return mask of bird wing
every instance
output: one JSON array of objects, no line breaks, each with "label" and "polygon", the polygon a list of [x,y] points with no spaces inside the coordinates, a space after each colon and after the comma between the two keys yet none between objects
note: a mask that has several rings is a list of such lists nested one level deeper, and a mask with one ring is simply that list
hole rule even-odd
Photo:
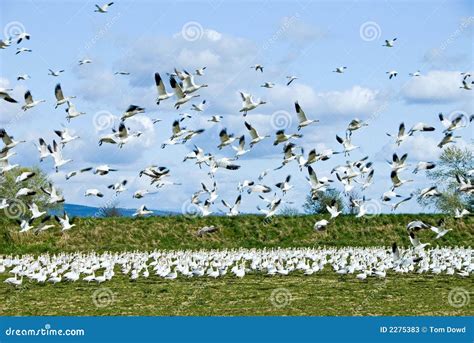
[{"label": "bird wing", "polygon": [[307,121],[307,118],[304,111],[303,111],[298,102],[295,102],[295,107],[298,119],[300,123]]},{"label": "bird wing", "polygon": [[61,85],[58,83],[55,87],[55,96],[57,100],[57,101],[64,100],[63,91],[62,93]]}]

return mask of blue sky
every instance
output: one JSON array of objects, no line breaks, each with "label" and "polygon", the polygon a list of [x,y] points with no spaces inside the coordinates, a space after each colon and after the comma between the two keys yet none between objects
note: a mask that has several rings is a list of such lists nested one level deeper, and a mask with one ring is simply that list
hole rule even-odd
[{"label": "blue sky", "polygon": [[[26,88],[38,99],[47,99],[45,103],[21,115],[20,106],[0,103],[0,124],[15,137],[35,141],[42,136],[50,143],[55,136],[53,130],[65,125],[78,133],[82,139],[65,147],[64,155],[75,160],[57,175],[50,160],[40,165],[62,189],[69,203],[99,205],[113,196],[105,186],[125,178],[130,181],[129,191],[117,197],[121,206],[136,207],[144,203],[155,209],[179,210],[202,181],[210,183],[206,174],[191,162],[181,163],[182,157],[196,144],[222,157],[233,155],[230,148],[217,152],[218,132],[223,126],[237,135],[247,134],[239,111],[241,103],[238,92],[247,91],[268,103],[249,113],[248,120],[263,133],[273,135],[272,114],[281,110],[290,114],[292,122],[286,131],[293,132],[297,125],[293,104],[297,99],[309,117],[321,120],[318,125],[303,129],[304,138],[300,141],[307,153],[311,148],[340,150],[334,135],[342,135],[350,120],[357,117],[370,122],[369,127],[354,133],[353,142],[362,148],[350,154],[352,160],[368,155],[375,164],[375,184],[363,194],[375,199],[390,186],[390,167],[383,161],[394,152],[408,153],[412,165],[421,160],[435,160],[441,151],[435,145],[443,136],[437,113],[473,113],[473,92],[459,89],[462,77],[458,73],[472,70],[474,20],[472,1],[422,1],[418,2],[342,1],[333,2],[257,1],[232,2],[215,0],[190,2],[116,1],[106,14],[95,13],[94,1],[4,1],[0,4],[2,36],[24,29],[31,34],[31,40],[0,51],[0,87],[14,88],[13,96],[22,100]],[[207,65],[206,74],[196,81],[210,84],[200,95],[209,102],[206,110],[183,124],[189,128],[206,128],[205,134],[185,146],[159,147],[171,135],[171,123],[182,112],[192,112],[187,105],[179,112],[172,110],[172,99],[156,107],[153,74],[157,71],[164,75],[174,67],[190,70]],[[239,160],[242,167],[238,172],[219,171],[217,175],[220,198],[231,202],[237,195],[236,184],[243,179],[255,179],[263,169],[276,167],[280,163],[282,146],[273,147],[269,138]],[[110,132],[113,125],[97,131],[97,119],[104,111],[119,116],[130,103],[146,107],[146,114],[130,120],[129,125],[145,132],[136,141],[120,150],[115,146],[97,146],[99,136]],[[151,164],[165,165],[172,170],[172,180],[183,184],[163,189],[157,194],[138,201],[130,197],[134,190],[147,187],[146,180],[137,178],[137,171]],[[295,187],[286,198],[299,208],[310,188],[295,163],[270,174],[264,182],[273,185],[292,173]],[[436,132],[419,134],[396,148],[384,132],[395,132],[402,121],[409,127],[420,121],[436,126]],[[75,105],[87,114],[67,124],[63,107],[54,110],[54,86],[59,81],[66,95],[76,95]],[[118,173],[104,177],[85,174],[65,182],[64,175],[67,171],[107,163],[119,169]],[[11,161],[25,165],[39,165],[38,156],[32,142],[18,147],[18,155]],[[344,156],[338,156],[314,166],[319,176],[328,176],[332,167],[345,161]],[[429,184],[422,175],[399,191],[404,195]],[[463,138],[457,144],[472,149],[473,126],[458,131]],[[242,210],[253,211],[261,203],[257,197],[244,195]],[[106,193],[105,199],[84,198],[83,193],[87,188],[99,188]],[[187,26],[196,29],[198,39],[189,41],[182,32]],[[222,124],[210,125],[206,119],[216,114],[225,116]],[[287,74],[300,77],[289,88],[284,85]],[[395,48],[382,47],[384,40],[398,37]],[[66,70],[59,78],[48,75],[48,68]],[[402,211],[420,211],[418,205],[412,200]],[[15,55],[15,47],[28,47],[34,52]],[[248,68],[257,62],[265,66],[263,74]],[[276,82],[276,88],[265,89],[258,86],[267,81]],[[348,66],[347,71],[342,75],[331,72],[338,66]],[[94,63],[78,67],[77,61],[89,57]],[[398,70],[398,76],[390,81],[385,73],[391,70]],[[17,81],[15,77],[25,73],[32,77],[26,81]],[[118,69],[130,72],[129,76],[113,75]],[[407,74],[421,70],[422,77],[412,78]],[[163,121],[153,126],[149,118],[159,118]],[[407,170],[403,175],[412,179],[412,174]]]}]

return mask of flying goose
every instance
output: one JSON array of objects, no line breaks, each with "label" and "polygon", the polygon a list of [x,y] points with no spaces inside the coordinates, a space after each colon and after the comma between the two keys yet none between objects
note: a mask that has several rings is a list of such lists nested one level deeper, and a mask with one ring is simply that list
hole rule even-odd
[{"label": "flying goose", "polygon": [[417,174],[419,171],[424,170],[430,170],[436,167],[436,164],[433,162],[429,162],[419,161],[415,169],[413,171],[414,174]]},{"label": "flying goose", "polygon": [[3,40],[0,39],[0,49],[4,49],[8,47],[12,44],[12,39],[10,36],[10,38]]},{"label": "flying goose", "polygon": [[74,104],[69,101],[67,103],[68,108],[67,106],[66,110],[65,110],[67,114],[66,118],[69,123],[70,121],[70,120],[79,116],[82,115],[87,114],[84,112],[78,112]]},{"label": "flying goose", "polygon": [[84,194],[86,197],[90,196],[94,196],[102,198],[104,195],[97,189],[87,189]]},{"label": "flying goose", "polygon": [[25,187],[23,187],[16,192],[15,197],[15,198],[24,197],[32,196],[36,194],[36,191],[32,189]]},{"label": "flying goose", "polygon": [[27,48],[23,48],[25,47],[21,48],[17,48],[16,51],[15,55],[16,54],[17,55],[21,53],[28,52],[32,52],[32,50]]},{"label": "flying goose", "polygon": [[70,101],[72,99],[77,97],[73,96],[64,97],[61,87],[60,83],[58,83],[55,87],[55,96],[57,100],[55,108]]},{"label": "flying goose", "polygon": [[393,79],[392,78],[397,76],[398,74],[398,72],[394,70],[390,70],[392,71],[388,71],[385,73],[389,75],[389,79]]},{"label": "flying goose", "polygon": [[192,99],[193,98],[201,96],[199,95],[190,95],[184,92],[180,85],[179,85],[176,80],[172,75],[170,78],[170,84],[174,92],[177,99],[177,100],[174,105],[175,109],[179,109],[179,107]]},{"label": "flying goose", "polygon": [[270,82],[265,82],[265,83],[260,86],[260,87],[267,88],[272,88],[276,85],[274,83]]},{"label": "flying goose", "polygon": [[357,130],[365,126],[368,126],[368,123],[366,123],[357,118],[354,118],[349,124],[346,130],[349,132],[349,136],[352,135],[352,132]]},{"label": "flying goose", "polygon": [[336,200],[337,199],[333,199],[330,204],[331,205],[326,205],[326,208],[329,213],[330,213],[331,217],[330,219],[333,219],[339,216],[339,215],[343,212],[338,209],[338,204]]},{"label": "flying goose", "polygon": [[393,47],[395,42],[397,39],[398,38],[394,38],[391,40],[385,40],[385,42],[383,46],[388,47]]},{"label": "flying goose", "polygon": [[220,144],[218,146],[219,150],[226,146],[231,145],[236,139],[233,134],[227,134],[227,129],[225,128],[220,131],[219,136],[220,140]]},{"label": "flying goose", "polygon": [[16,221],[20,226],[20,231],[18,232],[22,233],[26,232],[34,228],[34,226],[30,225],[33,223],[34,219],[28,219],[30,220],[21,219],[23,220],[16,219]]},{"label": "flying goose", "polygon": [[19,183],[27,180],[30,179],[36,175],[36,173],[32,171],[27,171],[23,172],[15,178],[15,183]]},{"label": "flying goose", "polygon": [[286,86],[288,86],[294,81],[298,79],[298,77],[294,76],[286,76],[286,77],[288,80],[286,84]]},{"label": "flying goose", "polygon": [[414,132],[420,131],[421,132],[430,132],[435,131],[435,128],[427,124],[420,122],[412,126],[412,128],[408,131],[408,135],[410,136],[414,134]]},{"label": "flying goose", "polygon": [[83,59],[78,62],[79,65],[83,65],[92,63],[92,60],[88,59]]},{"label": "flying goose", "polygon": [[326,178],[318,179],[318,178],[315,172],[311,166],[307,167],[309,177],[307,177],[307,179],[311,187],[311,191],[314,195],[318,192],[322,192],[326,191],[327,187],[329,186],[329,182],[333,181]]},{"label": "flying goose", "polygon": [[358,148],[360,147],[352,144],[351,139],[349,135],[346,135],[346,138],[344,139],[337,135],[336,136],[336,140],[342,145],[344,149],[343,151],[345,156],[349,155],[350,152]]},{"label": "flying goose", "polygon": [[245,149],[245,137],[243,134],[239,139],[239,144],[237,147],[233,146],[231,147],[236,151],[236,155],[235,156],[237,159],[250,151],[250,149]]},{"label": "flying goose", "polygon": [[55,186],[50,183],[49,184],[50,190],[48,190],[41,186],[40,189],[49,196],[48,203],[51,204],[55,204],[64,202],[65,200],[63,196],[59,194]]},{"label": "flying goose", "polygon": [[23,80],[21,81],[24,81],[32,78],[31,77],[31,76],[27,74],[24,74],[17,76],[17,81]]},{"label": "flying goose", "polygon": [[227,208],[229,209],[229,212],[227,214],[227,216],[237,216],[239,213],[239,209],[241,202],[241,198],[243,197],[239,194],[234,203],[232,206],[226,202],[227,201],[222,200],[222,204]]},{"label": "flying goose", "polygon": [[410,232],[409,234],[409,238],[411,243],[415,249],[416,250],[422,250],[427,246],[431,244],[429,243],[421,243],[418,238],[417,238],[413,232]]},{"label": "flying goose", "polygon": [[25,32],[20,32],[22,33],[18,33],[16,38],[17,40],[17,44],[19,44],[23,39],[30,40],[31,36],[29,33]]},{"label": "flying goose", "polygon": [[451,143],[455,143],[455,139],[457,138],[461,138],[461,136],[454,136],[452,132],[448,133],[446,133],[442,140],[440,142],[437,146],[440,148],[443,148],[443,146],[448,144]]},{"label": "flying goose", "polygon": [[223,117],[224,116],[219,115],[215,115],[210,118],[212,119],[208,119],[208,122],[219,123]]},{"label": "flying goose", "polygon": [[62,145],[62,149],[68,143],[80,138],[79,136],[71,134],[70,130],[66,128],[62,130],[54,130],[54,131],[61,139],[60,144]]},{"label": "flying goose", "polygon": [[244,118],[247,114],[249,110],[250,111],[256,108],[261,105],[266,104],[266,102],[260,99],[257,101],[254,100],[251,94],[240,92],[241,97],[243,102],[242,107],[239,112],[243,112]]},{"label": "flying goose", "polygon": [[420,199],[428,198],[432,197],[441,196],[442,194],[437,190],[437,186],[430,186],[432,187],[428,187],[421,190],[419,195]]},{"label": "flying goose", "polygon": [[471,212],[466,209],[461,209],[456,208],[454,214],[454,218],[459,219],[463,218],[465,216],[471,214],[469,213]]},{"label": "flying goose", "polygon": [[157,71],[154,75],[156,88],[157,88],[158,96],[156,100],[156,104],[159,105],[161,101],[165,100],[173,96],[175,94],[166,92],[166,90],[162,79],[159,73]]},{"label": "flying goose", "polygon": [[125,187],[128,181],[126,180],[122,180],[124,181],[118,182],[114,184],[109,185],[107,188],[114,190],[116,193],[117,194],[125,191],[126,189]]},{"label": "flying goose", "polygon": [[153,214],[153,211],[149,210],[145,205],[141,205],[132,216],[136,217],[140,217],[148,215]]},{"label": "flying goose", "polygon": [[290,135],[285,134],[284,130],[282,129],[283,130],[278,130],[276,133],[276,137],[274,142],[273,143],[274,146],[287,141],[291,139],[301,138],[304,136],[301,134],[288,134]]},{"label": "flying goose", "polygon": [[293,188],[293,185],[290,185],[289,183],[291,179],[291,175],[288,175],[283,182],[280,182],[274,185],[282,191],[283,195],[287,194],[285,193],[287,192]]},{"label": "flying goose", "polygon": [[75,219],[75,217],[74,217],[70,219],[66,212],[63,212],[63,217],[60,217],[56,215],[54,217],[59,224],[60,224],[62,228],[61,231],[63,232],[71,229],[72,228],[76,226],[74,223]]},{"label": "flying goose", "polygon": [[54,167],[57,173],[59,170],[59,168],[72,161],[72,159],[64,159],[62,155],[62,150],[55,140],[53,140],[53,147],[49,146],[48,144],[48,149],[50,153],[54,160]]},{"label": "flying goose", "polygon": [[183,84],[184,86],[183,91],[185,94],[189,94],[194,92],[202,88],[205,88],[209,86],[207,84],[203,84],[199,85],[195,84],[193,75],[190,74],[186,71],[184,71],[185,75],[185,77],[183,80]]},{"label": "flying goose", "polygon": [[59,75],[65,71],[66,70],[61,70],[55,71],[51,69],[47,69],[49,70],[48,76],[49,75],[56,77],[61,76]]},{"label": "flying goose", "polygon": [[250,68],[256,70],[254,71],[259,71],[263,73],[263,66],[260,64],[256,64],[252,66],[250,66]]},{"label": "flying goose", "polygon": [[409,73],[409,76],[416,77],[422,76],[421,75],[421,74],[420,70],[415,71],[417,72]]},{"label": "flying goose", "polygon": [[102,13],[106,13],[108,12],[108,8],[114,4],[114,2],[109,2],[111,3],[104,4],[101,6],[95,4],[96,8],[94,11],[95,12]]},{"label": "flying goose", "polygon": [[207,67],[205,66],[201,68],[195,70],[195,75],[202,76],[204,75],[204,71]]},{"label": "flying goose", "polygon": [[394,190],[396,188],[400,187],[404,184],[409,182],[413,182],[413,180],[401,180],[398,175],[398,170],[392,170],[391,174],[390,175],[392,183],[392,190]]},{"label": "flying goose", "polygon": [[298,131],[302,128],[307,126],[311,124],[319,122],[319,120],[311,120],[307,119],[305,112],[302,109],[298,102],[296,100],[295,104],[295,108],[297,115],[299,123],[298,127]]},{"label": "flying goose", "polygon": [[21,140],[23,141],[16,141],[13,136],[8,135],[5,129],[1,128],[0,131],[0,137],[5,145],[3,149],[11,149],[21,143],[25,143],[27,141]]},{"label": "flying goose", "polygon": [[45,102],[45,100],[38,100],[34,101],[32,95],[30,91],[26,91],[25,96],[24,94],[25,104],[21,108],[25,111],[34,107],[39,104],[43,102]]},{"label": "flying goose", "polygon": [[145,111],[145,109],[139,106],[135,105],[132,104],[131,106],[130,104],[126,111],[122,114],[121,120],[124,121],[128,118],[135,116],[137,114],[146,112]]},{"label": "flying goose", "polygon": [[200,104],[196,105],[197,104],[192,104],[191,110],[195,111],[200,112],[204,111],[204,107],[206,103],[206,100],[203,100]]},{"label": "flying goose", "polygon": [[282,199],[278,199],[278,200],[274,202],[272,206],[267,210],[265,209],[261,209],[258,205],[257,208],[258,210],[264,214],[265,214],[265,218],[269,218],[275,215],[277,210],[280,205],[282,201]]},{"label": "flying goose", "polygon": [[66,174],[65,178],[68,180],[73,177],[81,173],[88,172],[86,171],[90,171],[94,168],[90,167],[86,167],[76,171],[72,171]]},{"label": "flying goose", "polygon": [[[409,133],[405,133],[405,125],[403,122],[399,125],[399,129],[396,137],[395,142],[399,147],[401,143],[411,135]],[[395,135],[389,134],[391,133],[386,133],[387,136],[391,137],[395,137]]]},{"label": "flying goose", "polygon": [[343,67],[338,67],[334,70],[333,71],[333,72],[340,73],[342,73],[340,74],[344,73],[347,68],[346,66],[341,66]]},{"label": "flying goose", "polygon": [[9,92],[13,90],[14,89],[0,89],[0,98],[8,102],[13,103],[17,103],[17,101],[11,97],[8,93]]},{"label": "flying goose", "polygon": [[406,153],[400,157],[395,153],[392,156],[392,162],[387,161],[391,167],[392,171],[399,171],[404,170],[407,166],[406,161],[408,157],[408,154]]},{"label": "flying goose", "polygon": [[439,118],[442,124],[445,128],[444,132],[446,133],[447,132],[454,131],[461,128],[465,127],[468,125],[465,123],[463,123],[463,118],[467,117],[462,113],[458,115],[452,120],[450,120],[444,117],[442,113],[439,113]]},{"label": "flying goose", "polygon": [[106,175],[110,172],[114,172],[118,170],[116,169],[114,169],[109,166],[105,164],[96,167],[93,173],[102,176]]},{"label": "flying goose", "polygon": [[122,71],[118,71],[114,72],[114,75],[121,75],[125,76],[130,75],[130,72]]},{"label": "flying goose", "polygon": [[245,121],[245,125],[252,139],[250,142],[249,146],[252,148],[253,146],[261,141],[266,138],[267,138],[271,137],[269,135],[261,136],[258,133],[255,128],[250,125],[247,121]]}]

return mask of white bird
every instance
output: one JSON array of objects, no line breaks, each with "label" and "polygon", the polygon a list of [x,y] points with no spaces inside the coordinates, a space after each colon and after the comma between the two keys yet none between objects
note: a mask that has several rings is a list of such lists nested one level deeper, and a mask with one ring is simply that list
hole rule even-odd
[{"label": "white bird", "polygon": [[285,193],[287,192],[293,188],[293,186],[289,184],[289,183],[291,179],[291,175],[288,175],[283,182],[280,182],[274,185],[282,191],[283,195],[287,194]]},{"label": "white bird", "polygon": [[182,105],[186,103],[196,97],[198,97],[201,95],[190,95],[185,93],[181,87],[177,82],[175,78],[171,76],[170,79],[170,84],[174,92],[177,99],[174,106],[177,110]]},{"label": "white bird", "polygon": [[202,88],[205,88],[209,86],[206,84],[197,85],[194,81],[194,76],[189,73],[185,70],[184,72],[183,85],[183,91],[185,94],[189,94],[194,92]]},{"label": "white bird", "polygon": [[207,121],[210,122],[219,123],[223,117],[224,116],[217,115],[215,115],[211,117],[212,118]]},{"label": "white bird", "polygon": [[65,177],[66,179],[67,180],[68,180],[74,176],[79,175],[77,174],[83,173],[89,171],[93,169],[92,167],[88,167],[73,171],[67,173]]},{"label": "white bird", "polygon": [[432,187],[428,187],[421,190],[419,195],[420,199],[428,198],[432,197],[441,196],[442,194],[437,190],[437,186],[430,186]]},{"label": "white bird", "polygon": [[102,165],[100,165],[96,167],[93,173],[102,176],[106,175],[110,172],[114,172],[118,170],[113,168],[112,168],[106,164]]},{"label": "white bird", "polygon": [[27,180],[35,176],[37,174],[34,172],[30,171],[27,171],[23,172],[15,178],[15,183],[19,183]]},{"label": "white bird", "polygon": [[108,8],[114,4],[114,2],[109,2],[111,3],[104,4],[101,6],[100,6],[96,4],[96,10],[95,8],[94,12],[102,13],[106,13],[108,12]]},{"label": "white bird", "polygon": [[32,52],[32,50],[27,48],[17,48],[17,50],[15,54],[17,55],[21,53],[28,52]]},{"label": "white bird", "polygon": [[368,126],[368,124],[364,122],[357,118],[354,118],[349,124],[347,128],[347,130],[349,133],[349,135],[352,135],[352,132],[357,130],[365,126]]},{"label": "white bird", "polygon": [[153,211],[149,210],[145,205],[141,205],[132,216],[136,217],[139,216],[137,217],[147,216],[145,215],[153,214]]},{"label": "white bird", "polygon": [[241,97],[243,102],[242,107],[239,112],[243,112],[244,118],[247,114],[249,110],[250,111],[262,105],[267,103],[259,98],[256,102],[253,98],[251,94],[240,92]]},{"label": "white bird", "polygon": [[288,86],[294,81],[298,79],[298,77],[294,76],[288,76],[286,77],[288,80],[286,84],[286,86]]},{"label": "white bird", "polygon": [[401,143],[410,136],[410,133],[405,133],[405,125],[403,122],[399,125],[399,129],[398,132],[396,136],[389,133],[386,133],[387,136],[392,137],[396,137],[395,142],[399,147]]},{"label": "white bird", "polygon": [[322,231],[326,230],[326,228],[329,223],[329,221],[325,219],[323,219],[316,222],[315,223],[313,228],[317,231]]},{"label": "white bird", "polygon": [[429,162],[419,161],[417,165],[413,172],[415,174],[422,170],[430,170],[436,167],[436,164],[433,162]]},{"label": "white bird", "polygon": [[276,85],[274,83],[270,82],[265,82],[265,83],[261,85],[261,87],[266,88],[272,88]]},{"label": "white bird", "polygon": [[218,146],[219,149],[221,149],[226,146],[230,145],[237,139],[233,134],[229,134],[228,135],[226,127],[220,131],[219,136],[220,140],[220,144]]},{"label": "white bird", "polygon": [[123,121],[140,113],[144,113],[145,112],[145,108],[135,105],[129,105],[129,106],[123,114],[122,113],[121,120]]},{"label": "white bird", "polygon": [[34,219],[24,220],[26,219],[18,220],[17,218],[16,222],[20,225],[20,231],[18,232],[23,233],[29,231],[35,227],[31,225],[33,223]]},{"label": "white bird", "polygon": [[94,196],[102,198],[104,195],[97,189],[87,189],[84,194],[86,197],[90,196]]},{"label": "white bird", "polygon": [[130,75],[130,72],[122,71],[117,71],[113,74],[116,75],[122,75],[127,76],[125,75]]},{"label": "white bird", "polygon": [[31,36],[29,33],[25,32],[20,32],[22,33],[18,33],[16,37],[17,40],[17,44],[19,44],[23,39],[30,40]]},{"label": "white bird", "polygon": [[117,194],[125,191],[126,189],[125,187],[128,181],[126,180],[122,180],[124,181],[118,182],[114,184],[109,185],[108,188],[114,190],[116,193]]},{"label": "white bird", "polygon": [[30,90],[26,91],[25,96],[24,94],[25,104],[21,108],[25,111],[34,107],[43,102],[45,102],[45,100],[38,100],[34,101],[32,95],[30,91],[28,91]]},{"label": "white bird", "polygon": [[266,138],[267,138],[271,137],[269,135],[261,136],[258,134],[257,130],[253,127],[246,121],[245,120],[245,125],[252,139],[250,142],[249,146],[252,148],[253,146],[261,141]]},{"label": "white bird", "polygon": [[173,96],[175,94],[166,92],[166,90],[162,79],[159,73],[158,72],[154,73],[156,89],[157,87],[158,96],[156,100],[156,104],[159,105],[161,101],[165,100]]},{"label": "white bird", "polygon": [[14,99],[7,93],[13,90],[11,89],[2,89],[4,88],[0,89],[0,98],[8,102],[13,103],[17,103],[17,100]]},{"label": "white bird", "polygon": [[207,67],[205,66],[201,68],[195,70],[195,74],[199,76],[203,76],[204,75],[204,71]]},{"label": "white bird", "polygon": [[409,76],[416,77],[422,76],[421,75],[421,74],[420,70],[415,71],[417,72],[409,73]]},{"label": "white bird", "polygon": [[461,209],[456,208],[454,212],[454,218],[459,219],[460,219],[465,216],[471,214],[469,213],[471,212],[466,209]]},{"label": "white bird", "polygon": [[434,226],[430,226],[430,230],[437,234],[436,235],[435,239],[438,239],[442,237],[448,233],[448,232],[452,230],[453,229],[442,229]]},{"label": "white bird", "polygon": [[287,141],[291,139],[301,138],[304,136],[301,134],[288,134],[290,135],[285,134],[284,130],[278,130],[276,133],[276,137],[273,143],[274,146]]},{"label": "white bird", "polygon": [[454,143],[456,142],[455,139],[460,138],[462,137],[460,136],[454,136],[452,132],[448,133],[445,134],[445,135],[437,146],[440,148],[442,148],[446,145],[450,143]]},{"label": "white bird", "polygon": [[61,144],[63,148],[66,144],[71,142],[81,137],[78,136],[73,134],[72,134],[70,130],[66,128],[62,130],[54,130],[54,131],[61,139],[60,144]]},{"label": "white bird", "polygon": [[3,40],[0,39],[0,49],[4,49],[8,47],[12,44],[12,39],[10,36],[10,38]]},{"label": "white bird", "polygon": [[447,132],[454,131],[456,130],[467,126],[467,123],[463,123],[463,118],[465,118],[465,115],[461,113],[458,115],[452,120],[450,120],[444,117],[442,113],[439,113],[439,118],[442,124],[445,128],[444,132],[446,133]]},{"label": "white bird", "polygon": [[15,140],[13,136],[8,135],[8,134],[5,129],[1,128],[0,131],[0,137],[5,145],[2,150],[6,149],[7,150],[11,149],[17,146],[19,144],[27,142],[23,140],[19,141]]},{"label": "white bird", "polygon": [[413,182],[413,180],[403,180],[399,178],[398,174],[398,170],[392,170],[390,176],[392,183],[392,190],[403,185],[404,184],[409,182]]},{"label": "white bird", "polygon": [[53,140],[53,147],[49,146],[48,144],[48,149],[50,153],[54,160],[54,167],[56,170],[56,172],[58,172],[60,167],[61,167],[72,161],[72,159],[64,159],[62,155],[62,150],[55,140]]},{"label": "white bird", "polygon": [[245,149],[245,137],[243,134],[239,139],[239,144],[237,147],[233,146],[231,147],[236,151],[236,155],[235,156],[237,159],[250,151],[250,149]]},{"label": "white bird", "polygon": [[192,106],[191,110],[195,111],[200,112],[204,111],[204,107],[206,103],[206,100],[203,100],[200,104],[196,105],[197,104],[192,104]]},{"label": "white bird", "polygon": [[260,64],[256,64],[252,66],[250,66],[250,68],[256,70],[254,71],[259,71],[263,73],[263,66]]},{"label": "white bird", "polygon": [[71,218],[71,220],[65,211],[63,214],[63,217],[60,217],[56,215],[54,216],[56,220],[61,226],[62,227],[61,231],[63,232],[69,230],[77,225],[74,223],[75,218]]},{"label": "white bird", "polygon": [[16,192],[15,197],[16,198],[23,196],[31,196],[36,194],[36,191],[30,188],[24,187],[23,187]]},{"label": "white bird", "polygon": [[397,39],[398,38],[394,38],[391,40],[385,40],[385,42],[383,46],[388,47],[393,47],[395,42]]},{"label": "white bird", "polygon": [[394,70],[390,71],[388,71],[385,73],[389,75],[389,79],[393,79],[392,78],[397,76],[398,74],[398,72]]},{"label": "white bird", "polygon": [[49,196],[48,203],[49,204],[54,204],[61,203],[65,201],[64,197],[60,194],[58,192],[54,185],[52,185],[51,183],[49,184],[50,190],[48,190],[45,188],[41,186],[41,190]]},{"label": "white bird", "polygon": [[55,108],[70,101],[72,99],[77,97],[75,96],[71,96],[65,97],[62,91],[60,83],[58,83],[55,87],[55,96],[57,101],[56,104]]},{"label": "white bird", "polygon": [[295,102],[295,108],[297,115],[299,123],[298,126],[298,131],[302,128],[307,126],[311,124],[319,122],[319,120],[311,120],[307,119],[307,117],[305,113],[302,109],[298,102]]},{"label": "white bird", "polygon": [[27,80],[31,78],[30,75],[26,74],[22,74],[22,75],[17,76],[17,81],[23,80],[23,81]]},{"label": "white bird", "polygon": [[344,149],[343,151],[345,156],[349,155],[350,152],[358,148],[360,147],[353,144],[352,145],[351,139],[349,135],[346,135],[346,138],[344,139],[337,135],[336,136],[336,140],[342,145]]},{"label": "white bird", "polygon": [[342,211],[338,209],[338,204],[336,200],[337,199],[333,199],[330,205],[326,205],[326,208],[329,213],[330,213],[331,217],[330,219],[333,219],[340,215],[342,212]]},{"label": "white bird", "polygon": [[344,73],[347,68],[348,67],[344,66],[342,67],[338,67],[334,70],[333,71],[333,72],[340,73]]},{"label": "white bird", "polygon": [[67,109],[65,110],[67,114],[66,119],[67,119],[69,123],[71,119],[78,117],[87,113],[83,112],[78,112],[74,104],[68,101],[67,104]]},{"label": "white bird", "polygon": [[414,232],[410,232],[409,234],[409,238],[411,243],[415,249],[416,250],[422,250],[427,246],[431,244],[429,243],[421,243],[417,237],[415,236]]},{"label": "white bird", "polygon": [[78,64],[81,65],[88,64],[92,63],[92,60],[88,59],[83,59],[79,61]]},{"label": "white bird", "polygon": [[61,70],[55,71],[51,69],[47,69],[49,70],[48,76],[49,75],[56,77],[61,76],[59,75],[65,71],[66,70]]},{"label": "white bird", "polygon": [[265,218],[269,218],[275,215],[277,210],[280,205],[282,201],[282,199],[278,199],[272,204],[271,205],[268,210],[262,209],[261,208],[257,206],[257,209],[264,214],[265,214]]},{"label": "white bird", "polygon": [[237,216],[239,213],[239,209],[241,202],[241,195],[239,194],[234,203],[232,206],[226,202],[227,201],[222,200],[223,205],[227,208],[229,209],[229,212],[227,214],[227,216]]},{"label": "white bird", "polygon": [[31,218],[32,219],[40,218],[42,216],[48,212],[44,211],[40,211],[36,203],[32,202],[32,203],[28,205],[28,207],[32,215]]}]

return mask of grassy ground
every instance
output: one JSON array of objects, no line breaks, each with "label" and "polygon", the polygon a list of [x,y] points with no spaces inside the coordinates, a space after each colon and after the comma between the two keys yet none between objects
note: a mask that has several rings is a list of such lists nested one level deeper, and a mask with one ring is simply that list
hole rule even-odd
[{"label": "grassy ground", "polygon": [[[364,283],[351,276],[341,278],[325,268],[325,271],[309,276],[294,274],[283,277],[268,277],[260,275],[248,275],[241,280],[228,276],[217,280],[206,278],[192,279],[180,278],[170,281],[153,276],[133,282],[117,273],[112,281],[100,285],[81,282],[40,285],[27,281],[18,289],[3,284],[6,274],[0,274],[0,315],[349,315],[474,315],[473,277],[464,278],[442,275],[402,275],[388,274],[386,280],[372,279]],[[313,216],[295,217],[279,217],[265,224],[258,216],[246,216],[234,218],[218,217],[189,219],[182,217],[148,218],[135,220],[120,218],[78,220],[78,227],[63,235],[56,230],[39,235],[17,233],[18,229],[12,221],[0,224],[0,254],[13,254],[70,251],[103,251],[253,247],[342,246],[388,246],[396,240],[401,246],[409,246],[405,225],[416,217],[434,225],[441,216],[427,215],[382,215],[368,219],[357,219],[347,216],[340,217],[323,234],[312,231],[314,220],[322,218]],[[434,241],[432,232],[420,233],[420,241],[443,246],[474,246],[474,218],[468,218],[458,221],[448,218],[446,225],[454,230],[440,240]],[[459,308],[451,306],[448,301],[450,290],[461,288],[470,294],[471,301]],[[220,228],[219,232],[207,237],[198,238],[194,233],[203,225],[214,225]]]},{"label": "grassy ground", "polygon": [[[230,218],[225,216],[189,219],[181,216],[132,219],[128,218],[78,219],[77,226],[64,235],[56,228],[36,236],[31,232],[20,234],[17,224],[12,221],[0,223],[0,254],[15,254],[72,251],[108,251],[170,249],[251,248],[274,247],[326,246],[389,246],[395,241],[401,246],[410,246],[405,227],[408,222],[418,219],[434,225],[443,215],[380,215],[375,217],[358,219],[351,216],[341,216],[331,223],[326,232],[315,232],[312,228],[315,221],[324,216],[277,217],[267,223],[261,216],[250,215]],[[420,240],[429,242],[433,245],[452,246],[474,246],[474,217],[457,220],[446,217],[446,227],[453,230],[437,241],[433,241],[434,233],[428,230],[419,234]],[[196,237],[196,231],[204,225],[214,225],[220,229],[217,233],[204,237]]]}]

